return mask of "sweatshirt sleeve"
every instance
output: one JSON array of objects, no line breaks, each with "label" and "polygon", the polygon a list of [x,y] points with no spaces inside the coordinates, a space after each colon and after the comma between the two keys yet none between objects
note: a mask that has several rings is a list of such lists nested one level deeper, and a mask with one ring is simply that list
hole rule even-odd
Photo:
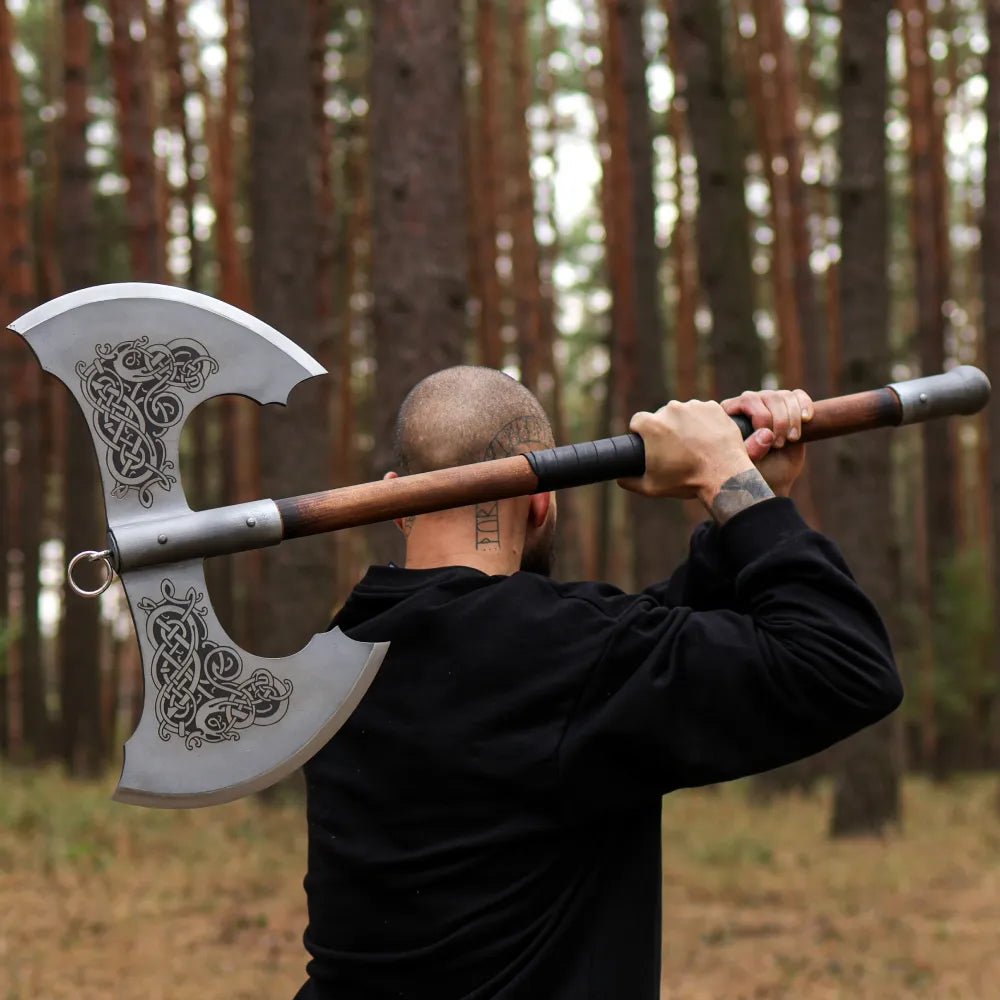
[{"label": "sweatshirt sleeve", "polygon": [[558,746],[560,779],[569,801],[599,807],[624,805],[678,788],[730,780],[786,764],[819,751],[886,716],[901,703],[902,689],[886,631],[877,611],[856,584],[835,545],[804,523],[790,499],[773,499],[746,509],[717,531],[721,565],[732,582],[733,606],[708,610],[667,606],[648,594],[608,603],[603,611],[615,618],[602,654],[588,674]]},{"label": "sweatshirt sleeve", "polygon": [[688,558],[667,581],[655,584],[645,589],[642,594],[667,607],[688,607],[694,610],[707,610],[724,607],[733,608],[735,601],[733,581],[725,570],[720,542],[720,529],[711,521],[700,524],[693,532],[690,541]]}]

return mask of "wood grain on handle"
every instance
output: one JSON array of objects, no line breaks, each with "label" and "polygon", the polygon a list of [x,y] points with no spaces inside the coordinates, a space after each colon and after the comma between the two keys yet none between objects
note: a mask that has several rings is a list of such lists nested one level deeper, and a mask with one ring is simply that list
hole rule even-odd
[{"label": "wood grain on handle", "polygon": [[390,479],[276,501],[284,526],[285,539],[396,519],[403,516],[414,515],[531,494],[537,490],[537,479],[527,459],[519,455],[502,459]]},{"label": "wood grain on handle", "polygon": [[898,395],[891,389],[887,387],[814,402],[814,414],[812,420],[803,424],[803,441],[815,441],[857,432],[899,425],[902,418],[902,408]]},{"label": "wood grain on handle", "polygon": [[[285,539],[391,520],[397,518],[531,494],[539,490],[539,481],[528,459],[522,455],[295,497],[276,501],[284,526]],[[899,397],[889,387],[815,402],[813,420],[803,425],[803,441],[811,441],[899,424],[902,413]],[[618,478],[621,471],[610,464],[603,475],[597,466],[580,484]],[[595,442],[578,448],[610,443]]]}]

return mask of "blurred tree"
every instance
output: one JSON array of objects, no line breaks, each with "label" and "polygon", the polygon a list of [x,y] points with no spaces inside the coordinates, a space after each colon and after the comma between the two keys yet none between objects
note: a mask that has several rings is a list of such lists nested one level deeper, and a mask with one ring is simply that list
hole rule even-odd
[{"label": "blurred tree", "polygon": [[[643,28],[644,5],[636,0],[605,0],[606,33],[604,86],[608,118],[610,199],[612,293],[615,299],[613,341],[616,404],[626,422],[638,410],[656,410],[671,398],[672,389],[666,378],[664,355],[665,330],[660,306],[664,297],[659,284],[660,254],[656,243],[652,145]],[[643,587],[662,577],[669,567],[678,564],[683,556],[682,515],[677,506],[630,494],[628,500],[633,583]]]},{"label": "blurred tree", "polygon": [[154,117],[152,90],[152,61],[146,3],[141,0],[107,0],[113,31],[111,54],[122,171],[126,180],[126,229],[132,280],[158,282],[164,280],[165,273],[163,234],[157,192],[157,179],[153,145]]},{"label": "blurred tree", "polygon": [[[990,45],[985,61],[985,74],[988,86],[986,106],[986,159],[985,198],[982,213],[982,277],[983,317],[986,369],[995,377],[1000,371],[1000,230],[1000,0],[986,0],[987,27]],[[993,613],[993,622],[1000,622],[1000,406],[995,402],[988,410],[990,495],[992,507],[992,542],[991,549]],[[1000,683],[1000,642],[993,646],[993,671],[995,679]],[[995,739],[1000,745],[1000,734],[995,728]],[[993,748],[1000,751],[999,744]]]},{"label": "blurred tree", "polygon": [[735,94],[725,51],[722,20],[717,0],[668,0],[666,6],[678,61],[678,92],[686,101],[691,139],[698,166],[699,201],[698,216],[698,270],[712,316],[711,351],[715,391],[720,399],[733,396],[763,384],[762,352],[754,321],[754,278],[751,264],[750,221],[745,198],[746,173],[734,103]]},{"label": "blurred tree", "polygon": [[[464,115],[460,5],[448,0],[426,0],[418,5],[402,0],[378,0],[373,6],[371,161],[373,176],[372,288],[376,367],[373,472],[378,476],[392,466],[393,427],[396,413],[409,389],[424,376],[462,360],[465,348],[468,251],[465,220],[468,206],[462,123]],[[376,561],[386,561],[400,551],[393,525],[380,525],[369,534]]]},{"label": "blurred tree", "polygon": [[[48,720],[45,703],[38,616],[39,562],[42,506],[33,499],[42,496],[42,441],[41,373],[31,352],[19,345],[10,351],[8,362],[19,375],[0,391],[10,395],[11,412],[17,427],[17,460],[10,507],[17,513],[12,525],[18,550],[19,609],[14,634],[6,638],[8,670],[3,674],[10,687],[10,702],[4,701],[2,710],[21,714],[9,731],[9,749],[41,758],[48,752]],[[13,57],[15,36],[13,19],[5,0],[0,0],[0,231],[0,272],[3,288],[0,298],[0,318],[20,316],[35,304],[33,257],[30,235],[30,215],[20,85]],[[6,618],[6,582],[0,619]]]},{"label": "blurred tree", "polygon": [[[869,0],[864,4],[846,4],[842,13],[840,73],[841,78],[840,201],[842,264],[841,303],[842,328],[840,386],[846,394],[890,382],[888,257],[887,252],[888,218],[885,118],[887,102],[887,68],[888,18],[891,0]],[[894,556],[889,430],[831,441],[838,487],[830,507],[834,532],[858,581],[889,622],[898,602],[898,561]],[[900,761],[896,751],[899,730],[897,720],[890,718],[840,745],[835,754],[835,792],[830,829],[833,836],[877,834],[900,819]]]},{"label": "blurred tree", "polygon": [[[674,74],[675,86],[666,118],[667,132],[671,145],[673,165],[672,178],[677,216],[671,239],[670,250],[676,293],[674,330],[675,348],[676,394],[678,399],[690,399],[699,397],[700,358],[697,314],[701,298],[699,266],[696,259],[697,245],[694,235],[698,212],[685,191],[685,161],[696,163],[688,113],[690,104],[678,46],[679,18],[673,0],[664,0],[663,6],[668,15],[667,60]],[[688,503],[689,514],[694,508]],[[711,395],[717,395],[714,386]]]},{"label": "blurred tree", "polygon": [[545,347],[550,339],[544,327],[545,318],[540,281],[541,257],[536,231],[535,191],[532,174],[532,129],[529,116],[534,97],[533,75],[528,63],[530,59],[526,0],[509,0],[510,66],[509,122],[506,130],[507,142],[506,191],[510,205],[513,313],[512,317],[518,340],[522,382],[537,394],[543,373],[550,375],[551,359],[546,357]]},{"label": "blurred tree", "polygon": [[[87,17],[87,0],[63,0],[63,111],[59,145],[58,237],[63,290],[67,292],[94,285],[98,279],[96,218],[88,153],[88,88],[94,27]],[[66,589],[60,644],[61,753],[72,774],[82,776],[98,774],[107,762],[108,745],[101,730],[101,694],[99,602],[80,598]],[[67,406],[66,466],[64,482],[65,550],[68,555],[99,547],[104,522],[92,441],[86,418],[74,401]]]},{"label": "blurred tree", "polygon": [[187,0],[164,0],[162,15],[162,44],[164,68],[167,79],[167,122],[180,140],[183,179],[178,186],[185,219],[188,250],[188,265],[185,283],[191,289],[202,290],[204,281],[202,273],[202,248],[198,235],[195,214],[195,207],[200,169],[195,163],[195,143],[187,111],[187,102],[191,92],[186,64],[190,57],[190,29],[186,20]]},{"label": "blurred tree", "polygon": [[[948,205],[943,157],[943,118],[935,97],[934,65],[930,53],[928,0],[898,0],[905,42],[907,107],[910,123],[910,211],[914,268],[914,296],[916,304],[916,339],[922,373],[932,375],[945,368],[947,323],[945,305],[949,295]],[[921,492],[924,513],[919,531],[918,549],[927,555],[918,568],[919,596],[923,621],[928,627],[938,619],[935,597],[948,563],[957,550],[958,507],[955,492],[954,453],[949,425],[941,420],[923,424],[923,479]],[[935,739],[927,739],[936,773],[945,766]],[[934,673],[947,668],[946,663],[933,662]]]},{"label": "blurred tree", "polygon": [[502,316],[501,288],[497,268],[497,226],[499,215],[499,180],[502,170],[498,145],[502,135],[500,124],[500,105],[496,3],[476,5],[476,48],[479,77],[477,111],[475,122],[475,143],[476,183],[469,199],[476,207],[474,240],[479,290],[478,358],[481,364],[496,368],[503,367],[503,350],[501,338]]},{"label": "blurred tree", "polygon": [[[253,297],[257,314],[315,357],[329,357],[328,333],[318,321],[316,281],[318,227],[316,222],[317,140],[312,103],[309,54],[311,35],[308,4],[280,6],[266,0],[249,0],[252,96],[250,205],[253,222]],[[268,630],[254,635],[254,644],[270,655],[292,652],[328,623],[332,606],[333,540],[327,535],[302,545],[281,546],[264,554],[266,584],[258,593],[260,613],[255,618],[268,621]],[[261,462],[263,495],[284,496],[313,491],[328,485],[331,444],[327,380],[317,378],[295,389],[288,412],[269,414],[261,423]],[[262,612],[280,593],[281,616]]]}]

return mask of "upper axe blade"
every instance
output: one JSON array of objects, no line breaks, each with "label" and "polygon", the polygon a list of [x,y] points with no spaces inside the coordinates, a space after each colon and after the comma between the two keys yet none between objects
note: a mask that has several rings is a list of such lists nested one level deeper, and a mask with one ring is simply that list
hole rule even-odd
[{"label": "upper axe blade", "polygon": [[[307,759],[343,724],[374,678],[389,644],[354,642],[337,629],[317,636],[299,653],[282,659],[257,658],[234,645],[210,607],[201,558],[123,570],[122,578],[140,645],[145,689],[143,715],[127,744],[118,800],[156,806],[197,806],[224,802],[274,783]],[[325,372],[307,353],[266,324],[236,308],[189,290],[151,284],[128,283],[99,286],[64,295],[30,312],[9,326],[27,341],[44,369],[64,382],[85,413],[97,452],[111,538],[142,534],[191,514],[180,482],[179,443],[186,418],[201,402],[219,395],[240,394],[261,403],[284,403],[299,382]],[[257,533],[256,546],[281,540],[281,521],[273,502],[261,501],[246,521]]]}]

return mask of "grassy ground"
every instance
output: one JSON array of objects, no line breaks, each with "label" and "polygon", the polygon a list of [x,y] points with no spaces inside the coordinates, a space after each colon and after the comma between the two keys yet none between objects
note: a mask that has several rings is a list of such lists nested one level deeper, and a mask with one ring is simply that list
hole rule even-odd
[{"label": "grassy ground", "polygon": [[[881,842],[831,844],[823,837],[829,802],[822,796],[752,810],[739,787],[670,796],[665,807],[664,996],[672,998],[840,998],[949,997],[987,1000],[1000,995],[1000,829],[991,782],[976,779],[938,790],[915,780],[906,787],[906,833]],[[69,785],[54,773],[34,774],[0,770],[0,1000],[171,1000],[290,999],[302,980],[304,835],[301,809],[293,804],[266,808],[251,800],[201,812],[163,813],[118,806],[106,801],[111,785]]]}]

